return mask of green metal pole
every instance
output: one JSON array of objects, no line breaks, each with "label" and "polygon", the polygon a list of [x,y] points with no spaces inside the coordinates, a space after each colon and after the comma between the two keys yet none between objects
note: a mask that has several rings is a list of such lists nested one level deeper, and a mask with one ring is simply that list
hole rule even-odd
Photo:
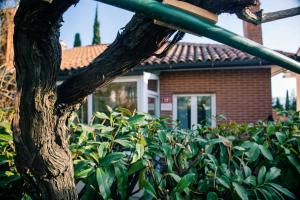
[{"label": "green metal pole", "polygon": [[95,0],[131,11],[136,12],[143,13],[147,16],[151,18],[156,19],[169,24],[191,32],[200,35],[204,36],[233,47],[241,50],[253,55],[267,60],[273,63],[296,73],[300,73],[300,63],[290,58],[272,50],[261,45],[253,41],[238,35],[232,32],[211,23],[206,20],[202,17],[196,16],[187,12],[167,5],[162,3],[155,0]]}]

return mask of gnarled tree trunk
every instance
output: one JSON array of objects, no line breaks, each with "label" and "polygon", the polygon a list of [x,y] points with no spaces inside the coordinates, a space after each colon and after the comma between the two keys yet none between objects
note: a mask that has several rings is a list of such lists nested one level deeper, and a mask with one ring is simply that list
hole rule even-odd
[{"label": "gnarled tree trunk", "polygon": [[[15,33],[14,37],[15,63],[17,78],[17,86],[16,109],[13,125],[14,137],[17,153],[16,162],[21,173],[32,172],[36,180],[36,184],[41,194],[43,199],[77,199],[73,175],[72,159],[68,147],[68,130],[66,126],[67,121],[71,114],[84,98],[98,87],[104,86],[118,76],[124,73],[152,55],[159,49],[166,45],[169,39],[176,31],[152,24],[152,20],[140,14],[134,16],[122,32],[104,53],[99,56],[80,74],[70,78],[60,86],[56,87],[57,75],[61,60],[61,50],[59,42],[59,30],[62,14],[73,4],[79,0],[22,0],[15,18]],[[232,6],[224,6],[215,4],[216,13],[224,11],[232,12],[233,4],[237,3],[239,11],[242,0],[230,0]],[[245,0],[243,6],[254,4],[258,0]],[[177,42],[181,38],[182,34],[178,33],[173,42]],[[195,4],[211,0],[200,1],[196,0],[189,0]],[[213,10],[210,4],[203,4],[203,7],[210,5],[210,9]]]}]

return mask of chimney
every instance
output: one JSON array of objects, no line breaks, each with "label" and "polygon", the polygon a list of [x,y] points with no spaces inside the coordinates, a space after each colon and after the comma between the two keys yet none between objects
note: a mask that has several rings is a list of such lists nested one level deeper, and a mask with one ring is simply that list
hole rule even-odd
[{"label": "chimney", "polygon": [[0,19],[1,17],[0,24],[0,65],[5,64],[6,64],[7,68],[10,69],[13,67],[13,39],[14,25],[13,21],[16,9],[14,8],[7,8],[0,10]]},{"label": "chimney", "polygon": [[[262,28],[260,24],[258,25],[256,25],[243,21],[243,25],[244,37],[245,37],[254,41],[258,43],[263,44],[262,32]],[[260,10],[260,5],[259,5],[252,7],[251,11],[256,12]]]}]

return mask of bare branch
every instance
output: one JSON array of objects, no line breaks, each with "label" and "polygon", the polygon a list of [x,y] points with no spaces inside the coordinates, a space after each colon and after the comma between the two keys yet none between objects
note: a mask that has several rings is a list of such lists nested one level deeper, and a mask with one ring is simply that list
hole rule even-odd
[{"label": "bare branch", "polygon": [[253,13],[247,8],[245,8],[242,12],[237,14],[239,18],[246,21],[258,25],[256,24],[260,24],[278,20],[286,18],[295,16],[300,15],[300,7],[296,7],[290,9],[282,10],[274,12],[267,13],[263,13],[263,10],[258,11],[260,12]]}]

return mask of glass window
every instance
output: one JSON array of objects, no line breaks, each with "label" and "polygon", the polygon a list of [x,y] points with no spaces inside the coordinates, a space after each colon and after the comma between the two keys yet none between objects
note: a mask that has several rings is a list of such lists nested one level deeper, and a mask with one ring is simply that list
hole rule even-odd
[{"label": "glass window", "polygon": [[155,91],[153,92],[158,92],[158,80],[148,80],[148,90]]},{"label": "glass window", "polygon": [[80,123],[86,123],[84,124],[88,123],[88,110],[87,101],[85,101],[81,106],[77,112],[78,117],[80,121]]},{"label": "glass window", "polygon": [[214,95],[176,95],[175,98],[175,109],[173,113],[174,119],[179,121],[179,126],[180,128],[189,129],[193,127],[191,126],[198,124],[214,126],[216,122],[212,119],[215,114],[215,99]]},{"label": "glass window", "polygon": [[212,114],[211,101],[211,96],[198,96],[197,99],[197,123],[200,124],[204,125],[205,124],[212,125]]},{"label": "glass window", "polygon": [[156,116],[158,114],[158,110],[157,105],[158,97],[148,97],[148,113],[151,115]]},{"label": "glass window", "polygon": [[191,128],[191,97],[185,96],[179,96],[177,99],[177,119],[179,120],[180,126],[181,128],[185,128],[186,129]]},{"label": "glass window", "polygon": [[107,111],[106,106],[107,105],[113,108],[118,107],[123,107],[133,111],[137,109],[137,82],[115,82],[97,90],[96,91],[93,95],[93,111],[105,112]]}]

